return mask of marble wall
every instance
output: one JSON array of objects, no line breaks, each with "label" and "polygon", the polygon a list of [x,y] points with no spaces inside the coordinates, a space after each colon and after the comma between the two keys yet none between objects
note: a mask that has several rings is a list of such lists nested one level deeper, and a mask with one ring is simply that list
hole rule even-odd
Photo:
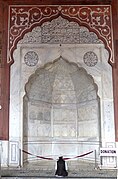
[{"label": "marble wall", "polygon": [[[113,98],[112,79],[112,69],[108,62],[109,55],[102,42],[95,33],[89,31],[86,27],[80,26],[74,22],[70,22],[59,16],[57,19],[45,23],[40,26],[35,27],[32,31],[26,34],[22,40],[18,43],[17,48],[14,52],[14,63],[11,67],[10,84],[10,130],[9,130],[11,146],[9,151],[12,155],[12,148],[15,150],[18,157],[13,157],[16,161],[12,162],[10,158],[6,162],[7,155],[3,154],[3,165],[22,165],[24,161],[31,161],[37,157],[32,158],[28,155],[22,153],[23,149],[36,155],[49,156],[56,158],[61,154],[67,157],[73,157],[93,150],[97,150],[97,158],[99,161],[99,147],[101,146],[106,147],[107,143],[110,142],[115,143],[114,124]],[[94,154],[86,157],[88,159],[94,160]],[[20,151],[14,149],[17,146]],[[3,143],[3,149],[6,144]],[[14,146],[11,142],[15,142]]]}]

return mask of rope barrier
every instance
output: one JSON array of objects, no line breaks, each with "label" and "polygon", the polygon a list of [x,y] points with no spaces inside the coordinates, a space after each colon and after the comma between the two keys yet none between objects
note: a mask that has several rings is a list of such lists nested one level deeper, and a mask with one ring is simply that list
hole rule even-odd
[{"label": "rope barrier", "polygon": [[36,157],[38,158],[50,160],[53,160],[53,158],[49,158],[41,156],[38,156],[28,152],[24,150],[22,150],[23,152]]},{"label": "rope barrier", "polygon": [[75,158],[79,158],[90,154],[94,151],[90,151],[90,152],[83,154],[82,154],[78,156],[76,156],[72,158],[64,158],[64,160],[74,159]]},{"label": "rope barrier", "polygon": [[[38,158],[49,160],[55,160],[52,158],[46,157],[35,155],[31,153],[24,150],[22,150],[24,153],[34,156]],[[64,158],[64,160],[68,160],[78,158],[91,154],[93,151],[91,151],[84,154],[82,154],[78,156],[76,156],[72,158]]]}]

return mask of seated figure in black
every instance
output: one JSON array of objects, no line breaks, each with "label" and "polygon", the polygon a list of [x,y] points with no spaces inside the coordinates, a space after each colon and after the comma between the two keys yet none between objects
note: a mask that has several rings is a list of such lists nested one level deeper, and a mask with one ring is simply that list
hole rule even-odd
[{"label": "seated figure in black", "polygon": [[57,163],[55,175],[58,177],[63,177],[68,176],[68,173],[66,169],[67,169],[66,163],[65,162],[62,156],[58,158],[60,159],[57,161]]}]

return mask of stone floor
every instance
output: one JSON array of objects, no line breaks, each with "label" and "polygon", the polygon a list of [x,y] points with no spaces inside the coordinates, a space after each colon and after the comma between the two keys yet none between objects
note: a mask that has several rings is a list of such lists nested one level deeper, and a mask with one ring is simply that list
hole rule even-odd
[{"label": "stone floor", "polygon": [[[95,164],[81,163],[78,169],[74,170],[69,169],[68,172],[68,177],[64,177],[67,178],[72,178],[70,179],[78,178],[85,179],[85,178],[89,179],[91,178],[98,179],[102,178],[103,179],[109,178],[110,179],[116,179],[117,177],[117,170],[115,169],[105,169],[95,168]],[[2,168],[1,173],[2,178],[6,179],[10,178],[17,179],[24,179],[28,178],[33,179],[38,178],[42,179],[47,178],[47,179],[56,178],[54,174],[55,174],[55,170],[39,170],[38,167],[34,166],[30,167],[19,168],[13,169],[15,168]]]}]

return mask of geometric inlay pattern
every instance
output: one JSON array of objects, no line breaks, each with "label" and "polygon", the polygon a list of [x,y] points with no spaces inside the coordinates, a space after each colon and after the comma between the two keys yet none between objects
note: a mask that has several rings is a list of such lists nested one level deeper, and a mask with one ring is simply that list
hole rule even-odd
[{"label": "geometric inlay pattern", "polygon": [[83,58],[84,62],[87,66],[92,67],[96,65],[98,61],[98,57],[97,56],[94,52],[90,51],[85,53]]}]

